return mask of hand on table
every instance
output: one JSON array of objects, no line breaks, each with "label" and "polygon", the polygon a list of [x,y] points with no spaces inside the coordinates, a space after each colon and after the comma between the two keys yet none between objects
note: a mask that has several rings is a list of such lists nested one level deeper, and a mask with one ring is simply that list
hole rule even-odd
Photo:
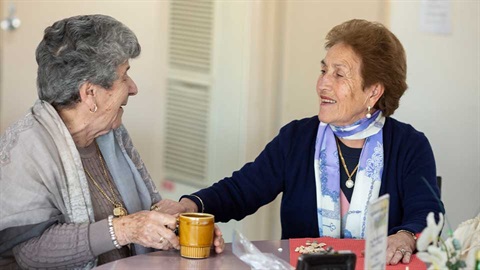
[{"label": "hand on table", "polygon": [[221,231],[217,225],[215,225],[214,232],[214,242],[213,242],[216,254],[217,253],[222,253],[225,247],[225,242],[223,238],[223,235]]},{"label": "hand on table", "polygon": [[151,247],[157,249],[167,250],[172,248],[179,249],[179,240],[174,231],[176,228],[177,220],[175,216],[154,211],[141,211],[136,213],[113,219],[113,226],[117,240],[121,246],[132,243],[139,244],[146,247]]},{"label": "hand on table", "polygon": [[416,240],[413,237],[413,236],[406,232],[398,232],[398,233],[388,236],[387,241],[387,256],[386,260],[387,264],[394,265],[398,264],[400,262],[406,264],[410,262],[412,254],[415,249]]}]

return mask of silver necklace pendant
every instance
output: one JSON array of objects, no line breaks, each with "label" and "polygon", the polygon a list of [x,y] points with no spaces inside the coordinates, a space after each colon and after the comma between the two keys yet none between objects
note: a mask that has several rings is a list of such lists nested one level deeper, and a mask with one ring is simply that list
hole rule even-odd
[{"label": "silver necklace pendant", "polygon": [[354,185],[354,181],[352,179],[348,179],[346,182],[346,187],[348,188],[352,188]]}]

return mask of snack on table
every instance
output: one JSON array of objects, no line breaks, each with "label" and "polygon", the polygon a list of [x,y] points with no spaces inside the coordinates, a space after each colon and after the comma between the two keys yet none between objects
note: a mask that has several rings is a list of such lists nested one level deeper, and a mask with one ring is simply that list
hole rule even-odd
[{"label": "snack on table", "polygon": [[308,240],[307,241],[304,247],[303,245],[300,246],[295,248],[295,252],[297,252],[301,254],[307,254],[318,253],[326,250],[323,247],[327,245],[324,243],[319,243],[315,240],[312,242]]}]

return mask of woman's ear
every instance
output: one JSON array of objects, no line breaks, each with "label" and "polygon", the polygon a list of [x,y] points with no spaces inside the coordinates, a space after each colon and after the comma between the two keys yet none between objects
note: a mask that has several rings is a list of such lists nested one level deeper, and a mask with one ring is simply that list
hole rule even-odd
[{"label": "woman's ear", "polygon": [[383,84],[379,83],[377,83],[371,86],[371,94],[369,98],[369,103],[373,105],[377,103],[377,102],[383,94],[384,92],[384,88]]},{"label": "woman's ear", "polygon": [[88,107],[91,112],[96,112],[97,108],[96,101],[96,89],[94,85],[88,82],[87,82],[83,84],[82,84],[79,90],[79,93],[81,101],[80,102],[84,104]]}]

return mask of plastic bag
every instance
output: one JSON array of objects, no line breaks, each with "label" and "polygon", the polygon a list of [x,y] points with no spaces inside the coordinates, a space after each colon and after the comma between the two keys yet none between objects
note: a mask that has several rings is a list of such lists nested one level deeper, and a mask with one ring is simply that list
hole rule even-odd
[{"label": "plastic bag", "polygon": [[244,262],[249,265],[253,269],[260,269],[285,270],[293,270],[294,268],[288,263],[273,254],[269,253],[263,253],[256,247],[245,237],[239,232],[235,230],[233,234],[232,250],[235,255]]}]

